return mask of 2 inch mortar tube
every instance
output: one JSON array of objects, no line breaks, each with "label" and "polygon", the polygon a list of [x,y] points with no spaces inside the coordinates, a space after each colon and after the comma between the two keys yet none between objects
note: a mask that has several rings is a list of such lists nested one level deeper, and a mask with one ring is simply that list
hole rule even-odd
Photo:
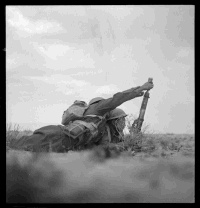
[{"label": "2 inch mortar tube", "polygon": [[[149,97],[149,90],[147,90],[144,95],[143,98],[142,104],[140,109],[139,118],[140,122],[143,122],[146,109]],[[150,83],[152,83],[153,79],[151,78],[149,78],[148,81]]]}]

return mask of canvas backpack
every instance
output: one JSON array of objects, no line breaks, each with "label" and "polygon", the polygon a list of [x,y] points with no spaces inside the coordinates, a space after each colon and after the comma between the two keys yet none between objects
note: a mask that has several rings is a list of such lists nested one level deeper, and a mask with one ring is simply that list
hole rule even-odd
[{"label": "canvas backpack", "polygon": [[[79,150],[83,148],[84,150],[84,146],[88,145],[89,144],[93,144],[97,142],[102,138],[104,133],[106,129],[105,127],[107,118],[107,112],[104,116],[90,115],[84,116],[80,119],[82,120],[76,120],[72,122],[65,126],[62,126],[63,132],[64,134],[70,138],[75,141],[77,141],[73,149],[79,149]],[[71,147],[66,147],[67,150],[71,149]]]},{"label": "canvas backpack", "polygon": [[68,125],[69,123],[79,119],[82,118],[84,113],[87,108],[87,104],[83,101],[78,101],[76,100],[68,109],[64,111],[62,117],[62,122],[60,122],[64,125]]}]

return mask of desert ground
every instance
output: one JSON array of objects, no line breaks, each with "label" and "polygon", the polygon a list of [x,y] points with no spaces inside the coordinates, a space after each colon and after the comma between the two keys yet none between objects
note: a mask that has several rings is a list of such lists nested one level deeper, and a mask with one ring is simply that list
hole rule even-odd
[{"label": "desert ground", "polygon": [[126,144],[127,148],[122,151],[118,151],[118,149],[100,148],[78,152],[58,153],[51,152],[47,153],[35,153],[31,152],[14,150],[9,145],[10,140],[19,138],[23,135],[30,135],[32,131],[11,131],[7,131],[6,160],[6,202],[9,203],[195,203],[195,198],[194,185],[195,181],[194,174],[195,162],[194,157],[195,153],[194,148],[194,135],[178,134],[145,134],[141,135],[142,146],[139,150],[134,148],[133,142],[134,138],[127,137]]}]

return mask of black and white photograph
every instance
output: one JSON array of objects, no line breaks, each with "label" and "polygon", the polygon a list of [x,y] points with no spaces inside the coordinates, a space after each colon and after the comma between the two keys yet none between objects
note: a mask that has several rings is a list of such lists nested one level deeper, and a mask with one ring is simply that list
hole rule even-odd
[{"label": "black and white photograph", "polygon": [[10,204],[71,203],[195,203],[195,98],[194,61],[195,5],[5,5],[6,45],[4,50],[6,55],[6,188],[6,203]]}]

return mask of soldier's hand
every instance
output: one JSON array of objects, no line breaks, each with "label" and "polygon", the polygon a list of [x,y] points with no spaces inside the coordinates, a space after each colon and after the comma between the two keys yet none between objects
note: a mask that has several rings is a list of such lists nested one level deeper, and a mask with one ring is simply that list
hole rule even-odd
[{"label": "soldier's hand", "polygon": [[147,82],[141,86],[142,90],[149,90],[153,88],[154,86],[154,84],[152,83]]},{"label": "soldier's hand", "polygon": [[141,92],[137,94],[136,97],[140,97],[143,96],[144,92]]}]

